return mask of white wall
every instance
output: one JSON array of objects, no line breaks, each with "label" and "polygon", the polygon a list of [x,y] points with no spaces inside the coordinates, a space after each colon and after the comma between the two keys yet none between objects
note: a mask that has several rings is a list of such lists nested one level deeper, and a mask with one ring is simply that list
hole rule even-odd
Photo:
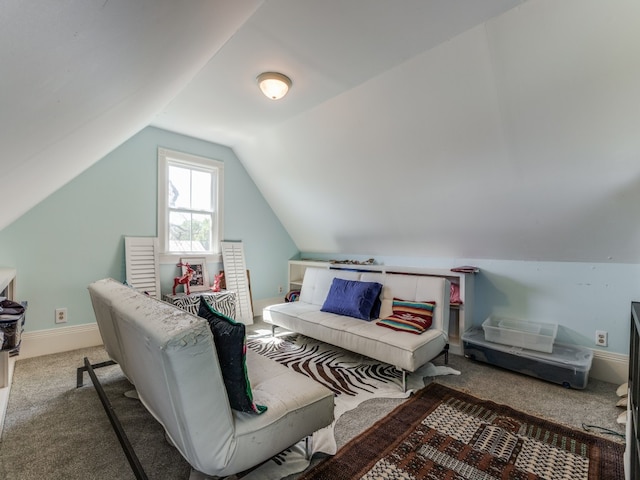
[{"label": "white wall", "polygon": [[235,149],[244,165],[300,249],[311,252],[369,252],[373,254],[465,258],[612,263],[640,263],[640,119],[640,3],[636,0],[531,0],[392,69]]}]

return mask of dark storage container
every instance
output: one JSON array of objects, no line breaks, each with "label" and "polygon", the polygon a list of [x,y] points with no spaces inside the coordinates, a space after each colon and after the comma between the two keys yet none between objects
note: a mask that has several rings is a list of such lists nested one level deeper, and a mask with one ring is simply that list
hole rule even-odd
[{"label": "dark storage container", "polygon": [[21,340],[23,314],[20,319],[14,320],[0,320],[0,336],[3,340],[0,350],[13,350],[19,348]]},{"label": "dark storage container", "polygon": [[[11,354],[17,354],[19,351],[21,341],[21,337],[24,327],[25,317],[25,313],[17,317],[14,315],[0,315],[0,350],[9,350]],[[28,303],[24,302],[21,304],[26,308]]]},{"label": "dark storage container", "polygon": [[589,373],[593,357],[593,351],[586,347],[556,343],[554,344],[552,353],[546,353],[490,342],[485,339],[483,329],[474,327],[462,335],[464,355],[468,358],[562,385],[568,388],[584,389],[587,385]]}]

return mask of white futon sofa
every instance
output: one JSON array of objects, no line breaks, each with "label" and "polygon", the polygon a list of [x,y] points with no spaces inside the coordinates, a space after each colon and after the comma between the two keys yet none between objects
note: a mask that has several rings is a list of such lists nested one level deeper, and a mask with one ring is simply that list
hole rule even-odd
[{"label": "white futon sofa", "polygon": [[109,356],[119,364],[127,378],[132,382],[142,403],[164,428],[168,438],[192,467],[192,478],[207,476],[226,476],[244,471],[263,462],[333,421],[334,400],[332,392],[316,382],[248,349],[246,362],[254,403],[267,406],[267,410],[261,414],[239,412],[230,408],[211,330],[206,320],[186,312],[174,306],[147,296],[112,279],[104,279],[91,284],[89,290],[99,329]]},{"label": "white futon sofa", "polygon": [[[425,275],[367,272],[309,267],[305,272],[298,301],[267,306],[263,311],[263,320],[275,327],[281,327],[395,366],[403,372],[403,386],[405,385],[406,371],[413,372],[442,353],[448,358],[448,335],[450,288],[449,282],[446,278]],[[384,318],[391,314],[391,305],[394,298],[410,301],[436,301],[432,326],[425,332],[418,334],[396,331],[377,325],[375,320],[367,321],[321,310],[330,290],[334,278],[367,282],[377,282],[382,284],[380,318]]]}]

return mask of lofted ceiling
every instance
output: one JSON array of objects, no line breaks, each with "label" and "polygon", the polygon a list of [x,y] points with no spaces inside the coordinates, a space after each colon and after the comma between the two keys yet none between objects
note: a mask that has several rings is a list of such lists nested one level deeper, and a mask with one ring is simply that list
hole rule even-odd
[{"label": "lofted ceiling", "polygon": [[[399,9],[398,3],[385,0],[357,0],[320,2],[312,0],[266,0],[188,85],[153,121],[154,125],[234,147],[254,137],[262,131],[303,114],[396,66],[521,3],[524,0],[454,0],[403,0]],[[279,71],[292,78],[294,85],[290,95],[278,103],[262,97],[256,87],[256,76],[265,71]]]},{"label": "lofted ceiling", "polygon": [[[640,3],[635,0],[415,0],[330,0],[217,1],[213,0],[68,0],[64,2],[6,0],[0,7],[0,99],[0,137],[5,153],[0,159],[4,180],[0,201],[22,198],[16,208],[0,211],[0,230],[147,125],[231,146],[301,251],[377,255],[640,263],[640,48]],[[254,81],[259,72],[277,70],[293,78],[292,90],[276,103],[262,96]]]}]

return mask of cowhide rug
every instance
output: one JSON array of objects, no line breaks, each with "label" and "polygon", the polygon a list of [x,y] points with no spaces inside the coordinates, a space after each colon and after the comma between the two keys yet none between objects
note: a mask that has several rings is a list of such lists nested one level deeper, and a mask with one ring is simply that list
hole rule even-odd
[{"label": "cowhide rug", "polygon": [[[402,373],[392,366],[346,350],[300,335],[295,334],[282,337],[273,337],[253,338],[248,340],[247,346],[260,354],[273,359],[290,368],[306,375],[323,384],[335,393],[334,423],[314,433],[312,441],[312,453],[335,454],[337,449],[334,433],[335,424],[342,414],[357,407],[361,403],[372,398],[407,398],[415,391],[425,386],[423,378],[449,374],[460,374],[460,372],[451,368],[428,363],[417,371],[407,375],[405,392],[402,388]],[[279,455],[244,477],[247,480],[272,480],[276,478],[282,478],[305,469],[311,463],[305,457],[305,447],[303,441]]]}]

